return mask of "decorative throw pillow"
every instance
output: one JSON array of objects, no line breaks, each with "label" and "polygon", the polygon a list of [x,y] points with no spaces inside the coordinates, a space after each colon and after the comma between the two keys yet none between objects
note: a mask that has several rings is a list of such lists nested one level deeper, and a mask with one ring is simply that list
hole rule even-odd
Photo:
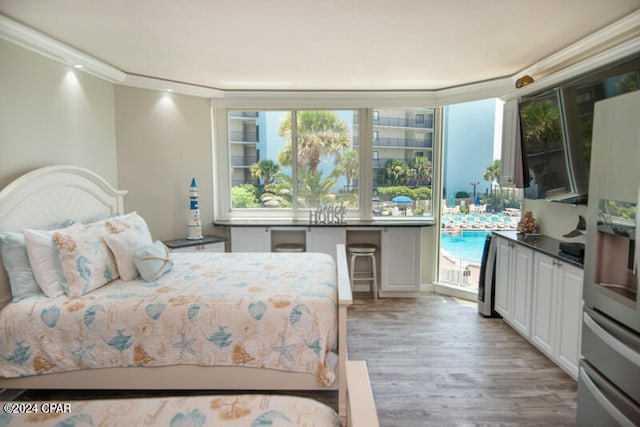
[{"label": "decorative throw pillow", "polygon": [[130,213],[111,218],[104,221],[104,225],[109,233],[115,234],[123,231],[127,229],[132,228],[139,232],[144,232],[149,233],[148,225],[144,219],[134,211]]},{"label": "decorative throw pillow", "polygon": [[42,293],[37,283],[29,262],[24,235],[16,232],[0,232],[0,252],[2,256],[3,264],[8,276],[13,299],[16,302],[28,297]]},{"label": "decorative throw pillow", "polygon": [[128,228],[116,234],[106,234],[105,241],[113,253],[116,263],[120,278],[124,280],[132,280],[140,275],[134,263],[134,256],[138,250],[150,246],[153,242],[147,227],[146,226],[139,229],[133,228]]},{"label": "decorative throw pillow", "polygon": [[90,227],[86,226],[75,230],[54,232],[53,237],[57,248],[62,269],[67,285],[65,291],[69,297],[77,297],[85,294],[106,284],[120,277],[112,254],[103,238],[107,233],[103,227]]},{"label": "decorative throw pillow", "polygon": [[[50,298],[56,297],[65,294],[64,290],[66,286],[65,279],[60,263],[56,246],[53,240],[53,234],[56,230],[39,230],[27,229],[24,233],[28,258],[37,283],[42,291]],[[82,224],[75,224],[62,230],[67,231],[77,228],[81,228]]]},{"label": "decorative throw pillow", "polygon": [[160,241],[155,241],[153,244],[145,248],[138,250],[134,258],[134,262],[140,274],[145,281],[152,281],[156,280],[173,268],[173,262],[170,257],[170,250]]}]

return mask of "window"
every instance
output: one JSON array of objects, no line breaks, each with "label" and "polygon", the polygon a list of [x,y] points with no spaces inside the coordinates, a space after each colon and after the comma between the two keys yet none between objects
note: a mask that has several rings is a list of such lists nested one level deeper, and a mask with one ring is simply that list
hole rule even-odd
[{"label": "window", "polygon": [[359,201],[357,183],[359,171],[359,156],[353,142],[356,136],[354,126],[356,111],[285,110],[281,111],[228,111],[229,154],[231,178],[231,209],[286,209],[293,210],[314,208],[321,204],[343,204],[350,209],[357,209]]},{"label": "window", "polygon": [[[431,188],[433,152],[432,143],[434,110],[423,108],[381,108],[374,110],[373,126],[374,144],[378,154],[373,163],[373,189],[378,196],[372,207],[374,216],[390,216],[413,217],[432,216],[432,192]],[[425,126],[428,122],[432,126],[428,130]]]},{"label": "window", "polygon": [[[348,217],[362,219],[400,219],[433,217],[433,207],[431,196],[435,108],[372,108],[356,109],[279,109],[269,110],[237,109],[215,110],[224,114],[218,117],[216,127],[220,133],[216,137],[226,139],[227,144],[216,145],[216,158],[227,159],[216,171],[217,192],[216,219],[258,219],[263,218],[308,219],[308,211],[320,205],[345,205]],[[416,116],[424,118],[421,124],[416,123]]]}]

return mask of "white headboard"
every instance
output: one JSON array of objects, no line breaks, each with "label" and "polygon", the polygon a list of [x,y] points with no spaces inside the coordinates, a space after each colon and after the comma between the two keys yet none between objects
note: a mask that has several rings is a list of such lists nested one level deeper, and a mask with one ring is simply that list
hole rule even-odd
[{"label": "white headboard", "polygon": [[[40,228],[60,224],[69,219],[81,221],[98,218],[117,213],[124,213],[123,198],[128,192],[116,189],[100,176],[86,169],[75,166],[50,166],[31,171],[16,179],[0,191],[0,231],[21,231],[28,228]],[[0,265],[0,305],[11,299],[11,292],[4,269]]]}]

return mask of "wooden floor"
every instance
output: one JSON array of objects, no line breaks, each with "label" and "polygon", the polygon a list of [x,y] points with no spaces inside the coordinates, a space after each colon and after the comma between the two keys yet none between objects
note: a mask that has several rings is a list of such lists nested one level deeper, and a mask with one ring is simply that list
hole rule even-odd
[{"label": "wooden floor", "polygon": [[386,427],[465,426],[543,426],[575,426],[576,382],[500,319],[486,319],[478,316],[476,304],[426,292],[416,299],[356,299],[349,313],[349,358],[353,360],[366,360],[381,425]]}]

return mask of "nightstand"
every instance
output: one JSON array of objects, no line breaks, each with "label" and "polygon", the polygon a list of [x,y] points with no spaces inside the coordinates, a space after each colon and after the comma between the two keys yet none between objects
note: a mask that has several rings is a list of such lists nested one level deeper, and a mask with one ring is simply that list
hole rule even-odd
[{"label": "nightstand", "polygon": [[166,241],[163,243],[173,252],[225,252],[225,245],[226,239],[218,236],[204,236],[204,238],[199,240],[190,240],[185,238]]}]

